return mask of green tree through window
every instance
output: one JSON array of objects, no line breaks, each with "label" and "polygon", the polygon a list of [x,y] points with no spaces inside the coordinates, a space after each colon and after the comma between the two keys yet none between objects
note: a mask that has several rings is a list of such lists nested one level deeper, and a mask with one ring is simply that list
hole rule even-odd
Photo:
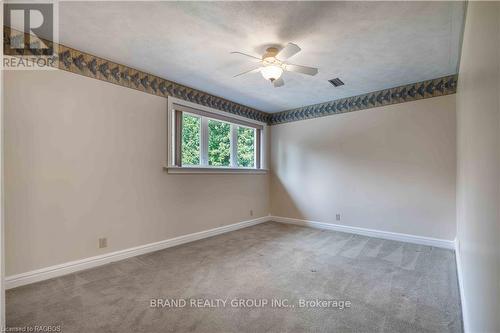
[{"label": "green tree through window", "polygon": [[230,166],[230,133],[231,125],[227,123],[210,119],[208,122],[208,161],[210,166]]},{"label": "green tree through window", "polygon": [[251,128],[243,127],[238,127],[237,140],[237,160],[238,166],[243,167],[254,167],[255,149],[255,129]]},{"label": "green tree through window", "polygon": [[204,168],[213,167],[240,168],[256,168],[257,164],[256,156],[260,153],[260,147],[256,146],[259,129],[250,125],[239,124],[237,120],[233,121],[224,119],[219,120],[206,115],[183,111],[175,115],[176,127],[180,120],[179,115],[182,121],[181,136],[175,135],[175,152],[181,151],[180,161],[176,161],[180,156],[175,155],[176,163],[186,167],[200,167]]},{"label": "green tree through window", "polygon": [[182,121],[182,165],[200,165],[200,142],[201,122],[201,118],[193,116],[187,114],[183,114]]}]

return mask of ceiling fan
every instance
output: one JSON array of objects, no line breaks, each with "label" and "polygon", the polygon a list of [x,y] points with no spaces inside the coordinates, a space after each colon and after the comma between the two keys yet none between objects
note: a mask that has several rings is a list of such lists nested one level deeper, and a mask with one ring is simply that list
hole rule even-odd
[{"label": "ceiling fan", "polygon": [[231,54],[238,54],[258,60],[258,61],[253,68],[242,73],[235,75],[235,77],[254,72],[260,72],[265,79],[270,81],[275,87],[280,87],[284,85],[284,81],[282,75],[284,71],[290,71],[313,76],[318,73],[318,69],[316,68],[288,63],[286,60],[298,53],[301,49],[299,46],[293,43],[289,43],[281,50],[275,47],[270,47],[266,49],[266,53],[260,58],[241,52],[231,52]]}]

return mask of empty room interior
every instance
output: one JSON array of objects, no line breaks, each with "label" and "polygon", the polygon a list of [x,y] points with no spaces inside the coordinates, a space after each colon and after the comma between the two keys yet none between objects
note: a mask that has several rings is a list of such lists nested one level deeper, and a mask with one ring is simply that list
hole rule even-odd
[{"label": "empty room interior", "polygon": [[431,332],[500,333],[500,2],[467,1],[181,2],[169,1],[7,1],[2,4],[3,17],[2,88],[2,253],[1,328],[7,332]]}]

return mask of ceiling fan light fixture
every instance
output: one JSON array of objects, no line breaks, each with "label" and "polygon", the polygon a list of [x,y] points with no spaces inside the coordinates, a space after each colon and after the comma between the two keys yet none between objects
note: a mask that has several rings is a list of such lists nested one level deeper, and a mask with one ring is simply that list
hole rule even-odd
[{"label": "ceiling fan light fixture", "polygon": [[275,65],[267,65],[269,66],[262,67],[260,73],[261,71],[262,76],[267,80],[273,81],[280,78],[283,72],[283,70],[281,66]]},{"label": "ceiling fan light fixture", "polygon": [[[237,77],[248,73],[261,72],[262,75],[266,80],[270,81],[275,88],[281,87],[285,84],[282,76],[284,71],[300,73],[301,74],[313,76],[318,73],[318,68],[311,67],[293,64],[290,64],[287,60],[302,50],[297,44],[289,43],[283,48],[279,49],[276,47],[268,47],[261,58],[237,51],[231,52],[233,54],[239,54],[254,59],[254,66],[249,70],[234,76]],[[259,62],[255,64],[255,60],[259,60]]]}]

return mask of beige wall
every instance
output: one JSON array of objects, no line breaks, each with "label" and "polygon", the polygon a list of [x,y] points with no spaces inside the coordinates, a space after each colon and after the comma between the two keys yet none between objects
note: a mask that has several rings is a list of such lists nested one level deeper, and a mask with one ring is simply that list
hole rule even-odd
[{"label": "beige wall", "polygon": [[488,3],[471,1],[468,6],[461,61],[457,98],[458,169],[457,196],[458,239],[463,281],[462,285],[465,295],[463,300],[464,320],[469,332],[500,332],[500,170],[500,4],[492,2]]},{"label": "beige wall", "polygon": [[[5,166],[6,220],[6,274],[10,275],[174,237],[268,215],[268,175],[174,175],[166,173],[162,168],[166,160],[167,143],[166,122],[167,99],[62,71],[18,71],[5,73]],[[108,249],[98,249],[98,237],[108,236]]]},{"label": "beige wall", "polygon": [[[455,238],[455,180],[456,174],[455,95],[440,97],[372,109],[273,126],[271,136],[271,211],[272,215],[331,223],[452,240]],[[336,213],[341,213],[341,221],[336,221]]]},{"label": "beige wall", "polygon": [[[271,135],[271,167],[275,173],[270,183],[266,175],[171,175],[162,170],[166,157],[166,99],[61,71],[47,72],[6,72],[5,162],[7,276],[53,265],[267,215],[270,210],[273,215],[290,217],[447,239],[455,238],[455,99],[454,95],[274,126]],[[109,248],[97,249],[97,238],[108,237]],[[335,213],[343,214],[340,222],[335,220]]]}]

